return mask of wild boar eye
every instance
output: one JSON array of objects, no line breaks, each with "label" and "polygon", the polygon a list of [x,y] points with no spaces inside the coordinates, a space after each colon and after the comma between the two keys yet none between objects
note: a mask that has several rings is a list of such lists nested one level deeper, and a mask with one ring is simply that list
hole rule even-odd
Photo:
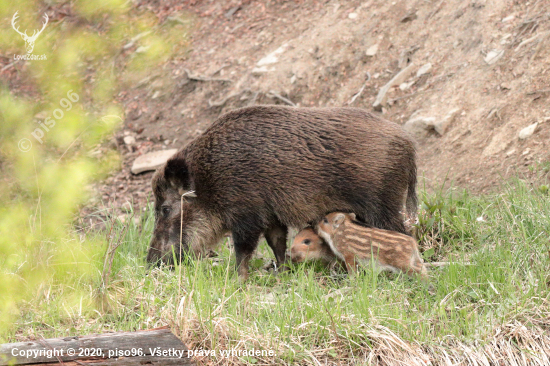
[{"label": "wild boar eye", "polygon": [[309,245],[311,242],[311,240],[309,239],[305,239],[303,242],[304,244]]},{"label": "wild boar eye", "polygon": [[324,218],[323,221],[323,223],[328,224],[328,222],[327,218]]},{"label": "wild boar eye", "polygon": [[161,208],[161,212],[164,217],[167,217],[170,213],[171,212],[171,208],[166,206]]}]

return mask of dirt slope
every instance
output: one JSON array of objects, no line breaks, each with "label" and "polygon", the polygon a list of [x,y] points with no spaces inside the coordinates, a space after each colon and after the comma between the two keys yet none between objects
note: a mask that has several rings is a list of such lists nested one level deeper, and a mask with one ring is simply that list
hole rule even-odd
[{"label": "dirt slope", "polygon": [[[388,103],[380,112],[385,118],[407,126],[417,137],[420,173],[428,186],[436,186],[447,177],[456,186],[478,192],[489,191],[505,178],[518,174],[533,181],[547,180],[550,167],[550,89],[548,75],[550,67],[550,1],[475,0],[393,1],[380,0],[360,1],[195,1],[140,1],[135,6],[149,8],[159,16],[159,21],[193,21],[190,48],[184,57],[175,59],[133,89],[120,95],[126,109],[126,120],[116,144],[124,156],[124,169],[107,180],[102,188],[104,201],[122,205],[127,199],[142,204],[150,193],[149,184],[151,173],[132,176],[129,169],[134,159],[141,154],[161,148],[180,148],[203,131],[218,115],[233,108],[256,104],[294,104],[302,106],[340,106],[351,105],[371,110],[380,89],[402,70],[409,67],[410,74],[400,86],[391,87],[388,92]],[[519,131],[537,121],[534,135],[522,140],[518,138]],[[124,135],[135,136],[136,142],[128,145],[123,142]]]}]

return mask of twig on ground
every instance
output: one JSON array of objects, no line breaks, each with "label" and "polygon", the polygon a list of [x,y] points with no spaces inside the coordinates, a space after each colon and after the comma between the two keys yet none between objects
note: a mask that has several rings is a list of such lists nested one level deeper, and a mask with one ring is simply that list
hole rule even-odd
[{"label": "twig on ground", "polygon": [[245,89],[235,92],[229,94],[221,99],[217,101],[212,101],[212,99],[208,99],[208,104],[210,108],[219,107],[225,105],[228,100],[235,97],[240,95],[246,92],[249,92],[250,90],[249,88],[245,88]]},{"label": "twig on ground", "polygon": [[545,32],[540,38],[538,41],[538,44],[534,52],[529,61],[528,65],[530,65],[536,57],[542,48],[543,45],[545,44],[549,34],[550,34],[550,32]]},{"label": "twig on ground", "polygon": [[0,72],[2,72],[12,67],[20,61],[21,60],[17,60],[15,61],[14,61],[8,64],[1,69]]},{"label": "twig on ground", "polygon": [[527,39],[523,41],[516,47],[515,52],[519,51],[519,49],[523,46],[528,44],[536,40],[540,37],[545,37],[549,35],[550,33],[550,31],[546,31],[546,32],[539,33],[534,36]]},{"label": "twig on ground", "polygon": [[525,93],[527,94],[525,95],[532,95],[537,94],[550,93],[550,89],[540,89],[542,90],[537,90]]},{"label": "twig on ground", "polygon": [[253,106],[255,104],[258,97],[260,93],[259,91],[255,91],[251,99],[247,105],[248,106]]},{"label": "twig on ground", "polygon": [[430,13],[426,18],[426,22],[441,10],[442,5],[445,1],[446,0],[441,0],[437,6],[436,6],[435,10]]},{"label": "twig on ground", "polygon": [[371,80],[371,76],[369,72],[367,72],[367,79],[363,84],[363,85],[359,91],[347,102],[347,105],[350,105],[361,95],[365,88],[367,83]]},{"label": "twig on ground", "polygon": [[186,74],[188,79],[198,81],[208,82],[213,81],[222,82],[226,82],[230,83],[233,81],[229,79],[219,78],[215,78],[197,75],[193,75],[188,69],[183,69]]},{"label": "twig on ground", "polygon": [[276,92],[272,90],[270,90],[269,93],[266,93],[266,96],[272,98],[278,99],[282,101],[287,104],[295,107],[296,105],[296,104],[292,102],[292,101],[280,95]]},{"label": "twig on ground", "polygon": [[411,97],[412,97],[416,95],[420,95],[425,93],[429,91],[436,91],[440,90],[440,88],[438,89],[426,89],[419,91],[414,92],[403,96],[394,98],[389,101],[388,104],[392,104],[396,102],[397,101]]}]

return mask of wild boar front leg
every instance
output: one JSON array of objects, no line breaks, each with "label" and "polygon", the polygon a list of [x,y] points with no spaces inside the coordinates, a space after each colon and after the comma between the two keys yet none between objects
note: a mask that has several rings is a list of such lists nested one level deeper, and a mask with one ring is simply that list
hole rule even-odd
[{"label": "wild boar front leg", "polygon": [[237,270],[240,280],[245,281],[248,279],[249,262],[252,255],[257,246],[261,232],[261,230],[244,230],[241,227],[241,230],[237,230],[232,233],[236,257],[236,264]]},{"label": "wild boar front leg", "polygon": [[287,247],[286,243],[287,239],[288,229],[287,227],[281,224],[277,224],[265,230],[264,234],[267,242],[274,254],[276,259],[277,269],[282,269],[285,261],[285,255]]}]

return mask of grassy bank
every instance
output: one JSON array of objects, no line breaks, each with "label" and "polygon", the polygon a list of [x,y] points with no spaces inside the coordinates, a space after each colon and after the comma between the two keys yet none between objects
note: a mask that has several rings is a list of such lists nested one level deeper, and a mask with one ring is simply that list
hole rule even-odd
[{"label": "grassy bank", "polygon": [[[351,278],[313,264],[300,265],[287,272],[275,276],[263,268],[273,257],[266,244],[262,243],[247,283],[241,286],[234,269],[234,259],[228,241],[219,246],[218,257],[184,264],[173,270],[162,268],[147,271],[144,260],[154,221],[151,210],[141,214],[137,220],[127,219],[128,224],[115,220],[109,233],[114,255],[112,265],[102,255],[94,258],[97,274],[93,283],[73,281],[75,288],[87,288],[93,300],[83,299],[80,306],[68,306],[58,302],[59,294],[73,290],[52,284],[38,293],[35,301],[24,305],[22,316],[12,334],[12,341],[29,336],[54,337],[117,330],[131,330],[151,328],[167,324],[192,349],[215,350],[217,355],[198,358],[202,364],[228,363],[287,364],[346,364],[353,360],[361,364],[404,365],[447,364],[499,361],[499,365],[550,364],[550,197],[547,189],[516,182],[502,187],[500,194],[473,198],[466,192],[422,195],[419,230],[421,248],[427,261],[450,261],[451,265],[430,272],[431,288],[411,278],[366,272]],[[221,350],[253,350],[273,351],[271,356],[221,355]]]}]

